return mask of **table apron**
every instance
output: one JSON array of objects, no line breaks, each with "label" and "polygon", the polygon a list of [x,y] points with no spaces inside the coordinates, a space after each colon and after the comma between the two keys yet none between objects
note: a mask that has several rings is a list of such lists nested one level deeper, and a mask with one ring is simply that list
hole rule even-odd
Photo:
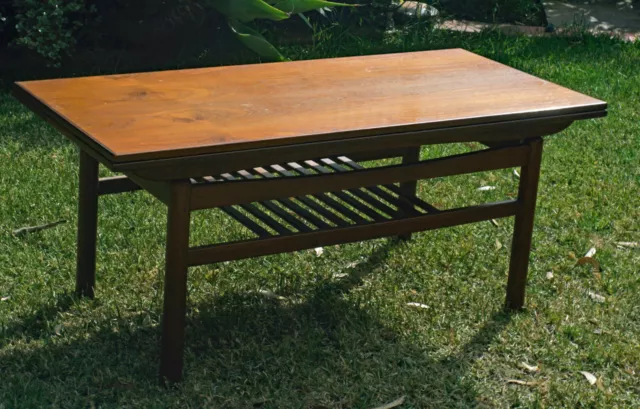
[{"label": "table apron", "polygon": [[191,156],[114,164],[111,168],[115,171],[136,175],[141,178],[149,180],[175,180],[206,176],[261,166],[271,163],[279,163],[339,155],[345,155],[359,160],[398,156],[404,149],[434,144],[466,142],[489,142],[492,146],[521,144],[525,140],[557,133],[569,126],[575,120],[595,116],[599,113],[588,113],[524,120],[501,122],[470,126],[465,126],[336,140],[243,150]]},{"label": "table apron", "polygon": [[419,180],[458,175],[522,166],[527,163],[530,149],[528,145],[490,149],[410,164],[405,164],[347,172],[289,178],[264,179],[232,182],[217,182],[193,185],[192,190],[191,210],[195,210],[290,197],[345,190],[354,188]]},{"label": "table apron", "polygon": [[521,203],[515,200],[508,201],[448,210],[436,213],[383,222],[379,222],[342,228],[336,228],[308,233],[301,233],[285,236],[278,236],[266,239],[257,239],[189,248],[188,253],[188,266],[194,266],[301,250],[312,248],[367,240],[466,224],[481,221],[507,217],[515,215],[520,207]]}]

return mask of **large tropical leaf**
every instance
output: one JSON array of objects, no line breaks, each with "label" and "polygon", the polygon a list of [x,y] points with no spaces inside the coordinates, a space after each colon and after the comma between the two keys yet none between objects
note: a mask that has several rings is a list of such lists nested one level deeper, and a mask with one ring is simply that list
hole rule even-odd
[{"label": "large tropical leaf", "polygon": [[267,19],[277,21],[287,19],[290,15],[268,4],[262,0],[209,0],[210,4],[219,11],[230,19],[242,22],[248,22],[257,19]]},{"label": "large tropical leaf", "polygon": [[350,6],[352,5],[324,0],[265,0],[272,6],[287,13],[303,13],[309,11],[330,7]]},{"label": "large tropical leaf", "polygon": [[263,58],[274,61],[285,61],[286,59],[282,54],[257,31],[243,24],[236,20],[229,20],[228,23],[233,32],[234,32],[240,41],[248,48],[255,52]]}]

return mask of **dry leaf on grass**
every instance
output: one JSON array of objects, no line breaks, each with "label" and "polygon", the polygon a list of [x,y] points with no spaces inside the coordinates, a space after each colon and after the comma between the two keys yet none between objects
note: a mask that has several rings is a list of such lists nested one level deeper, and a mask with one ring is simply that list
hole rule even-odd
[{"label": "dry leaf on grass", "polygon": [[592,373],[584,371],[579,371],[586,379],[589,383],[591,385],[592,385],[596,384],[597,380],[597,379]]},{"label": "dry leaf on grass", "polygon": [[592,264],[592,270],[595,275],[598,275],[600,270],[600,266],[598,261],[593,258],[589,257],[583,257],[579,259],[578,258],[576,265]]},{"label": "dry leaf on grass", "polygon": [[346,265],[345,268],[348,269],[354,268],[358,266],[361,262],[359,261],[355,261],[357,262],[352,262]]},{"label": "dry leaf on grass", "polygon": [[408,305],[407,306],[415,307],[418,308],[427,309],[430,307],[427,305],[415,302],[410,302],[406,304]]},{"label": "dry leaf on grass", "polygon": [[616,246],[620,248],[636,248],[640,249],[640,242],[615,242]]},{"label": "dry leaf on grass", "polygon": [[405,400],[405,396],[403,396],[397,399],[392,402],[386,404],[375,408],[376,409],[391,409],[399,406],[403,404]]},{"label": "dry leaf on grass", "polygon": [[596,385],[599,390],[607,395],[611,395],[613,393],[609,390],[606,390],[604,387],[602,380],[602,377],[601,377],[597,379],[596,384]]},{"label": "dry leaf on grass", "polygon": [[593,292],[589,291],[588,294],[589,297],[594,301],[600,303],[604,303],[606,300],[607,299],[603,296]]},{"label": "dry leaf on grass", "polygon": [[318,257],[323,255],[324,251],[323,247],[318,247],[314,249],[315,252]]},{"label": "dry leaf on grass", "polygon": [[494,186],[483,186],[476,189],[478,191],[491,191],[496,189],[496,187]]},{"label": "dry leaf on grass", "polygon": [[492,219],[490,221],[495,227],[499,227],[499,223],[496,221],[498,220]]},{"label": "dry leaf on grass", "polygon": [[539,367],[537,365],[533,366],[528,364],[525,362],[521,362],[521,366],[525,369],[531,372],[537,372],[539,371]]},{"label": "dry leaf on grass", "polygon": [[514,379],[509,379],[511,380],[507,380],[507,384],[515,384],[525,386],[535,386],[539,385],[539,382],[537,381],[526,381]]},{"label": "dry leaf on grass", "polygon": [[456,343],[456,332],[454,328],[450,328],[449,333],[449,341],[450,345],[455,345]]},{"label": "dry leaf on grass", "polygon": [[10,296],[7,296],[0,298],[0,301],[6,301],[10,299]]},{"label": "dry leaf on grass", "polygon": [[514,176],[518,177],[519,179],[520,175],[517,169],[514,169],[513,172]]},{"label": "dry leaf on grass", "polygon": [[546,273],[546,277],[549,281],[550,280],[554,278],[554,275],[552,271],[550,271]]},{"label": "dry leaf on grass", "polygon": [[285,300],[285,297],[280,296],[273,292],[268,290],[259,290],[258,293],[259,294],[266,298],[270,299],[281,300]]},{"label": "dry leaf on grass", "polygon": [[584,257],[589,258],[593,258],[595,256],[596,252],[596,248],[595,247],[591,247],[587,253],[586,253]]},{"label": "dry leaf on grass", "polygon": [[503,246],[501,242],[497,239],[496,239],[495,243],[496,251],[499,251]]}]

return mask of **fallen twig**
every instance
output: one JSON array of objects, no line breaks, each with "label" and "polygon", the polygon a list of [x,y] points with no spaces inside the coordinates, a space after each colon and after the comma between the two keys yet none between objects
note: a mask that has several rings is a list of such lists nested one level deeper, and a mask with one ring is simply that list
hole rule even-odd
[{"label": "fallen twig", "polygon": [[53,228],[61,224],[66,223],[66,220],[58,220],[58,221],[41,225],[35,226],[23,227],[13,231],[12,234],[15,236],[25,235],[31,233]]}]

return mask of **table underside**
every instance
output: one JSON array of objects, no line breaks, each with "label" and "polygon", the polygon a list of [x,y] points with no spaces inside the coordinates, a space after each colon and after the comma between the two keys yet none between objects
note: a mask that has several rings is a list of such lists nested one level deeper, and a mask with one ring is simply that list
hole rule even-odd
[{"label": "table underside", "polygon": [[[149,180],[132,171],[122,176],[98,179],[98,161],[85,151],[81,151],[76,293],[94,296],[98,198],[103,195],[144,189],[168,205],[164,303],[160,373],[161,379],[176,382],[182,379],[188,267],[385,237],[409,238],[411,233],[512,216],[515,220],[506,302],[506,308],[517,309],[523,307],[542,150],[542,137],[515,140],[483,143],[489,148],[474,152],[420,161],[420,145],[342,155],[325,155],[309,159],[291,158],[275,155],[270,159],[281,158],[280,163],[268,162],[261,166],[253,166],[254,156],[239,162],[229,161],[232,167],[225,172],[207,172],[207,169],[220,169],[222,162],[208,162],[204,157],[195,168],[196,175],[168,180]],[[418,181],[515,167],[521,168],[518,199],[451,209],[441,209],[417,197],[416,190]],[[251,239],[192,247],[189,240],[191,212],[206,209],[219,209],[243,225],[255,236]],[[400,156],[401,164],[364,167],[362,161]],[[241,162],[253,164],[240,169]],[[184,174],[188,168],[175,168]]]},{"label": "table underside", "polygon": [[[335,156],[268,165],[209,176],[190,178],[181,182],[188,184],[190,211],[214,208],[218,208],[243,225],[255,236],[251,239],[190,248],[188,252],[188,265],[194,266],[390,236],[406,235],[415,232],[516,215],[519,206],[516,200],[451,209],[439,209],[415,196],[415,184],[417,180],[523,166],[528,162],[529,147],[525,144],[494,148],[436,159],[369,168],[346,156]],[[146,181],[133,176],[138,185],[125,185],[123,178],[108,178],[100,181],[103,194],[136,189],[141,186],[163,201],[169,203],[171,185],[182,181],[162,183]]]}]

